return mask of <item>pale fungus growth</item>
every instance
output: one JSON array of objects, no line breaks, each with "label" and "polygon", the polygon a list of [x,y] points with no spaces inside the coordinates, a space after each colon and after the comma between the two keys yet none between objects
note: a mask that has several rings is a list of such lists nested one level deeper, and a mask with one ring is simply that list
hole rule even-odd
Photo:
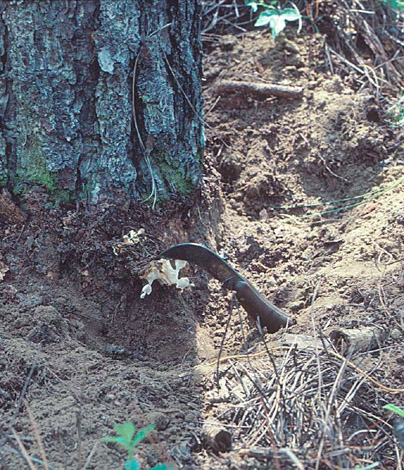
[{"label": "pale fungus growth", "polygon": [[123,243],[133,245],[137,244],[140,242],[140,238],[145,232],[144,228],[140,228],[136,233],[134,230],[129,230],[131,231],[127,234],[123,236]]},{"label": "pale fungus growth", "polygon": [[122,238],[122,242],[118,243],[116,243],[113,247],[113,251],[116,256],[118,256],[125,245],[134,246],[138,245],[141,241],[141,239],[145,233],[145,229],[144,228],[140,228],[137,232],[134,230],[130,230],[129,233],[125,234]]},{"label": "pale fungus growth", "polygon": [[0,280],[1,282],[4,278],[6,274],[9,270],[8,266],[6,266],[0,259]]},{"label": "pale fungus growth", "polygon": [[143,287],[140,298],[144,299],[146,295],[150,295],[152,291],[152,283],[156,280],[163,285],[175,285],[177,289],[183,289],[192,285],[187,277],[180,278],[179,270],[186,266],[187,262],[182,260],[175,260],[175,269],[169,260],[159,260],[157,261],[152,261],[142,277],[148,283]]}]

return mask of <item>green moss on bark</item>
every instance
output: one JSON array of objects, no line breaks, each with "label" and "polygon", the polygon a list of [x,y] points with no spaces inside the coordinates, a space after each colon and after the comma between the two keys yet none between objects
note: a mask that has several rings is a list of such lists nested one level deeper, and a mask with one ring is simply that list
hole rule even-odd
[{"label": "green moss on bark", "polygon": [[[120,195],[137,199],[149,190],[150,170],[144,163],[145,152],[144,145],[151,136],[158,145],[150,153],[159,199],[170,197],[175,193],[187,194],[197,187],[201,179],[201,155],[204,144],[202,124],[195,113],[202,114],[201,85],[201,47],[199,35],[200,1],[174,2],[167,0],[82,0],[75,2],[58,2],[51,0],[11,2],[0,0],[0,89],[0,115],[3,125],[0,129],[0,184],[32,182],[43,185],[55,201],[83,197],[94,203]],[[132,101],[136,104],[136,119],[139,133],[133,128]],[[137,65],[134,97],[131,90],[135,61]]]},{"label": "green moss on bark", "polygon": [[25,147],[26,153],[23,159],[24,163],[24,169],[23,176],[30,181],[44,186],[50,192],[54,192],[57,188],[57,172],[52,173],[47,168],[47,163],[43,151],[41,139],[37,135],[33,135],[30,139],[30,143]]}]

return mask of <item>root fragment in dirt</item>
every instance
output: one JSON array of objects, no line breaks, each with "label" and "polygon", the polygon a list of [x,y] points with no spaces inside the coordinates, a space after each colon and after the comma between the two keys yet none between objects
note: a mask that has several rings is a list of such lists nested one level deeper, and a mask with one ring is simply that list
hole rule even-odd
[{"label": "root fragment in dirt", "polygon": [[232,446],[233,440],[232,433],[227,429],[220,425],[220,423],[212,424],[211,423],[205,426],[204,433],[208,445],[213,449],[218,452],[225,452],[230,450]]},{"label": "root fragment in dirt", "polygon": [[215,91],[218,93],[227,93],[250,94],[262,98],[267,98],[272,96],[295,99],[303,96],[303,87],[294,87],[277,84],[270,84],[240,81],[224,80],[215,85]]},{"label": "root fragment in dirt", "polygon": [[388,332],[383,328],[373,326],[371,327],[364,327],[357,329],[349,329],[345,328],[333,330],[330,334],[330,338],[335,344],[340,352],[344,355],[348,355],[355,351],[360,351],[364,352],[375,349],[380,348],[386,339]]}]

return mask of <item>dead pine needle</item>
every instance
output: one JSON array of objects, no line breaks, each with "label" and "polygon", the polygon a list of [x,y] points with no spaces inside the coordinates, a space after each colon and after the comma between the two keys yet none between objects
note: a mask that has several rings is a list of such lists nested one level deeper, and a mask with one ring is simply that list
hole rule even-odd
[{"label": "dead pine needle", "polygon": [[49,470],[49,467],[45,451],[42,440],[40,436],[39,430],[32,412],[29,406],[28,401],[24,399],[24,404],[27,411],[32,428],[34,433],[35,439],[39,448],[41,456],[45,470]]},{"label": "dead pine needle", "polygon": [[97,449],[99,443],[100,442],[96,441],[93,446],[87,458],[82,470],[86,470],[90,464],[93,457]]},{"label": "dead pine needle", "polygon": [[233,294],[230,303],[229,307],[228,318],[226,323],[225,330],[222,337],[217,360],[216,373],[216,384],[218,391],[220,388],[220,376],[219,371],[221,354],[222,354],[225,341],[228,331],[233,311],[235,299],[236,297],[234,292]]},{"label": "dead pine needle", "polygon": [[79,408],[76,412],[76,422],[77,442],[77,460],[78,470],[82,470],[82,443],[81,422],[81,408]]},{"label": "dead pine needle", "polygon": [[14,428],[10,428],[13,435],[17,442],[22,454],[24,457],[30,469],[31,470],[37,470],[37,469],[33,463],[22,441],[18,435]]}]

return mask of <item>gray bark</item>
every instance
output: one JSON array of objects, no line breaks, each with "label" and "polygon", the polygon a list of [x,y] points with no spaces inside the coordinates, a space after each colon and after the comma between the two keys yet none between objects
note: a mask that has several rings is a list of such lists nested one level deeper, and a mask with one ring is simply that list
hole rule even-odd
[{"label": "gray bark", "polygon": [[[87,197],[92,203],[120,194],[126,197],[138,198],[148,194],[152,187],[151,168],[160,199],[174,194],[191,192],[200,180],[201,160],[204,142],[201,121],[201,49],[199,36],[200,0],[0,0],[0,185],[23,191],[29,183],[44,185],[54,198],[60,200]],[[132,81],[136,62],[135,93],[132,97]],[[136,114],[136,126],[132,119],[132,98]]]}]

